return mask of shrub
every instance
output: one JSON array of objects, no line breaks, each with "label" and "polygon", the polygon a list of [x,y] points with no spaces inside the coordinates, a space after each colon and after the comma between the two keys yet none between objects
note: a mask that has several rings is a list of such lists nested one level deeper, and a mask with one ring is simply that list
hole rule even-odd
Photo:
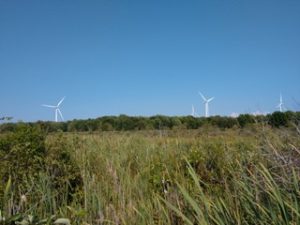
[{"label": "shrub", "polygon": [[46,153],[45,142],[45,134],[40,131],[37,127],[33,127],[26,125],[22,124],[17,127],[16,132],[3,135],[0,138],[0,158],[2,159],[0,162],[0,177],[2,178],[1,183],[6,183],[8,177],[12,177],[12,183],[15,184],[22,185],[23,181],[27,180],[29,178],[37,176],[37,172],[44,169],[44,161]]},{"label": "shrub", "polygon": [[254,123],[254,119],[253,116],[252,116],[248,114],[243,114],[239,115],[237,119],[239,124],[242,128],[246,126],[248,124]]},{"label": "shrub", "polygon": [[288,117],[286,113],[278,112],[274,112],[270,117],[269,122],[272,127],[274,127],[287,126],[288,124]]}]

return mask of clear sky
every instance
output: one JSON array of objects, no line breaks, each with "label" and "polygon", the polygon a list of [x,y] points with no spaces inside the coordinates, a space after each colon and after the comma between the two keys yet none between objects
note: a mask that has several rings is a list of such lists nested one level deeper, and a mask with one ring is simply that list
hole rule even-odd
[{"label": "clear sky", "polygon": [[232,113],[271,112],[275,110],[281,91],[286,108],[293,110],[300,110],[300,0],[199,0],[195,1],[159,0],[97,0],[93,1],[61,0],[18,0],[0,0],[0,115],[14,116],[15,120],[33,121],[55,119],[53,110],[41,107],[41,104],[56,104],[62,97],[67,96],[61,107],[65,119],[94,118],[99,116],[124,114],[131,115],[189,115],[193,103],[199,115],[204,115],[204,106],[198,92],[201,91],[206,97],[215,97],[210,106],[211,115],[228,115]]}]

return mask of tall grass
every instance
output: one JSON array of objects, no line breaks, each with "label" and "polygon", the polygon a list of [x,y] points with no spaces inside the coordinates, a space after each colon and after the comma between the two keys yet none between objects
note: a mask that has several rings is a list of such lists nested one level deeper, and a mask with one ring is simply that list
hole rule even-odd
[{"label": "tall grass", "polygon": [[[227,224],[300,224],[299,211],[300,195],[299,191],[300,141],[297,132],[291,129],[279,130],[253,127],[246,129],[233,129],[224,131],[213,129],[190,131],[166,131],[163,136],[158,132],[107,132],[95,134],[55,134],[47,137],[46,146],[52,161],[48,163],[51,168],[28,180],[22,190],[15,192],[10,187],[9,180],[5,180],[6,187],[1,198],[1,214],[7,217],[32,215],[50,225],[58,217],[70,218],[71,224]],[[81,178],[75,191],[69,188],[73,185],[72,172],[62,175],[58,186],[53,185],[54,178],[60,175],[54,173],[56,167],[64,166],[62,171],[75,171]],[[72,164],[58,165],[54,162],[58,157],[53,157],[61,151],[68,153]],[[21,194],[26,195],[26,200],[12,214],[12,203],[16,204],[15,198]],[[69,166],[76,166],[70,170]]]}]

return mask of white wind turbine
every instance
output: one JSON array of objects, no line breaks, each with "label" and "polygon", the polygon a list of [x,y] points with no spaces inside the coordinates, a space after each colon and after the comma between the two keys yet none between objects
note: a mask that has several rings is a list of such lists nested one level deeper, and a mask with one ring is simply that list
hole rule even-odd
[{"label": "white wind turbine", "polygon": [[209,107],[208,103],[212,101],[214,98],[214,97],[208,99],[207,100],[201,92],[199,92],[199,93],[203,100],[205,105],[205,117],[209,117]]},{"label": "white wind turbine", "polygon": [[58,122],[58,113],[60,116],[62,121],[64,120],[63,116],[59,108],[59,107],[64,100],[65,98],[64,96],[58,103],[56,106],[51,105],[47,105],[43,104],[42,106],[52,108],[56,109],[55,110],[55,122]]},{"label": "white wind turbine", "polygon": [[276,108],[279,108],[279,111],[282,112],[283,112],[283,107],[284,109],[283,104],[283,102],[281,92],[280,95],[280,99],[279,103]]},{"label": "white wind turbine", "polygon": [[197,117],[197,114],[195,110],[194,105],[192,105],[192,111],[191,116],[196,117]]}]

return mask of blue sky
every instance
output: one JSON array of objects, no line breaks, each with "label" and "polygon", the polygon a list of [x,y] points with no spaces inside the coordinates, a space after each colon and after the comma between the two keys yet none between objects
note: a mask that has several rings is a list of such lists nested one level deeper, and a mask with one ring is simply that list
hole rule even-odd
[{"label": "blue sky", "polygon": [[150,1],[138,0],[105,0],[85,1],[67,0],[31,1],[0,0],[0,115],[14,116],[15,120],[33,121],[54,119],[54,112],[50,109],[41,107],[41,104],[55,104],[65,95],[66,99],[61,108],[66,119],[83,118],[94,118],[99,116],[124,114],[131,115],[186,115],[191,113],[191,106],[193,103],[198,114],[203,115],[204,107],[198,90],[208,97],[215,97],[210,106],[211,115],[229,115],[234,112],[243,113],[258,111],[265,112],[273,112],[279,100],[279,93],[282,92],[286,108],[300,111],[300,0],[208,0],[188,1],[154,0]]}]

